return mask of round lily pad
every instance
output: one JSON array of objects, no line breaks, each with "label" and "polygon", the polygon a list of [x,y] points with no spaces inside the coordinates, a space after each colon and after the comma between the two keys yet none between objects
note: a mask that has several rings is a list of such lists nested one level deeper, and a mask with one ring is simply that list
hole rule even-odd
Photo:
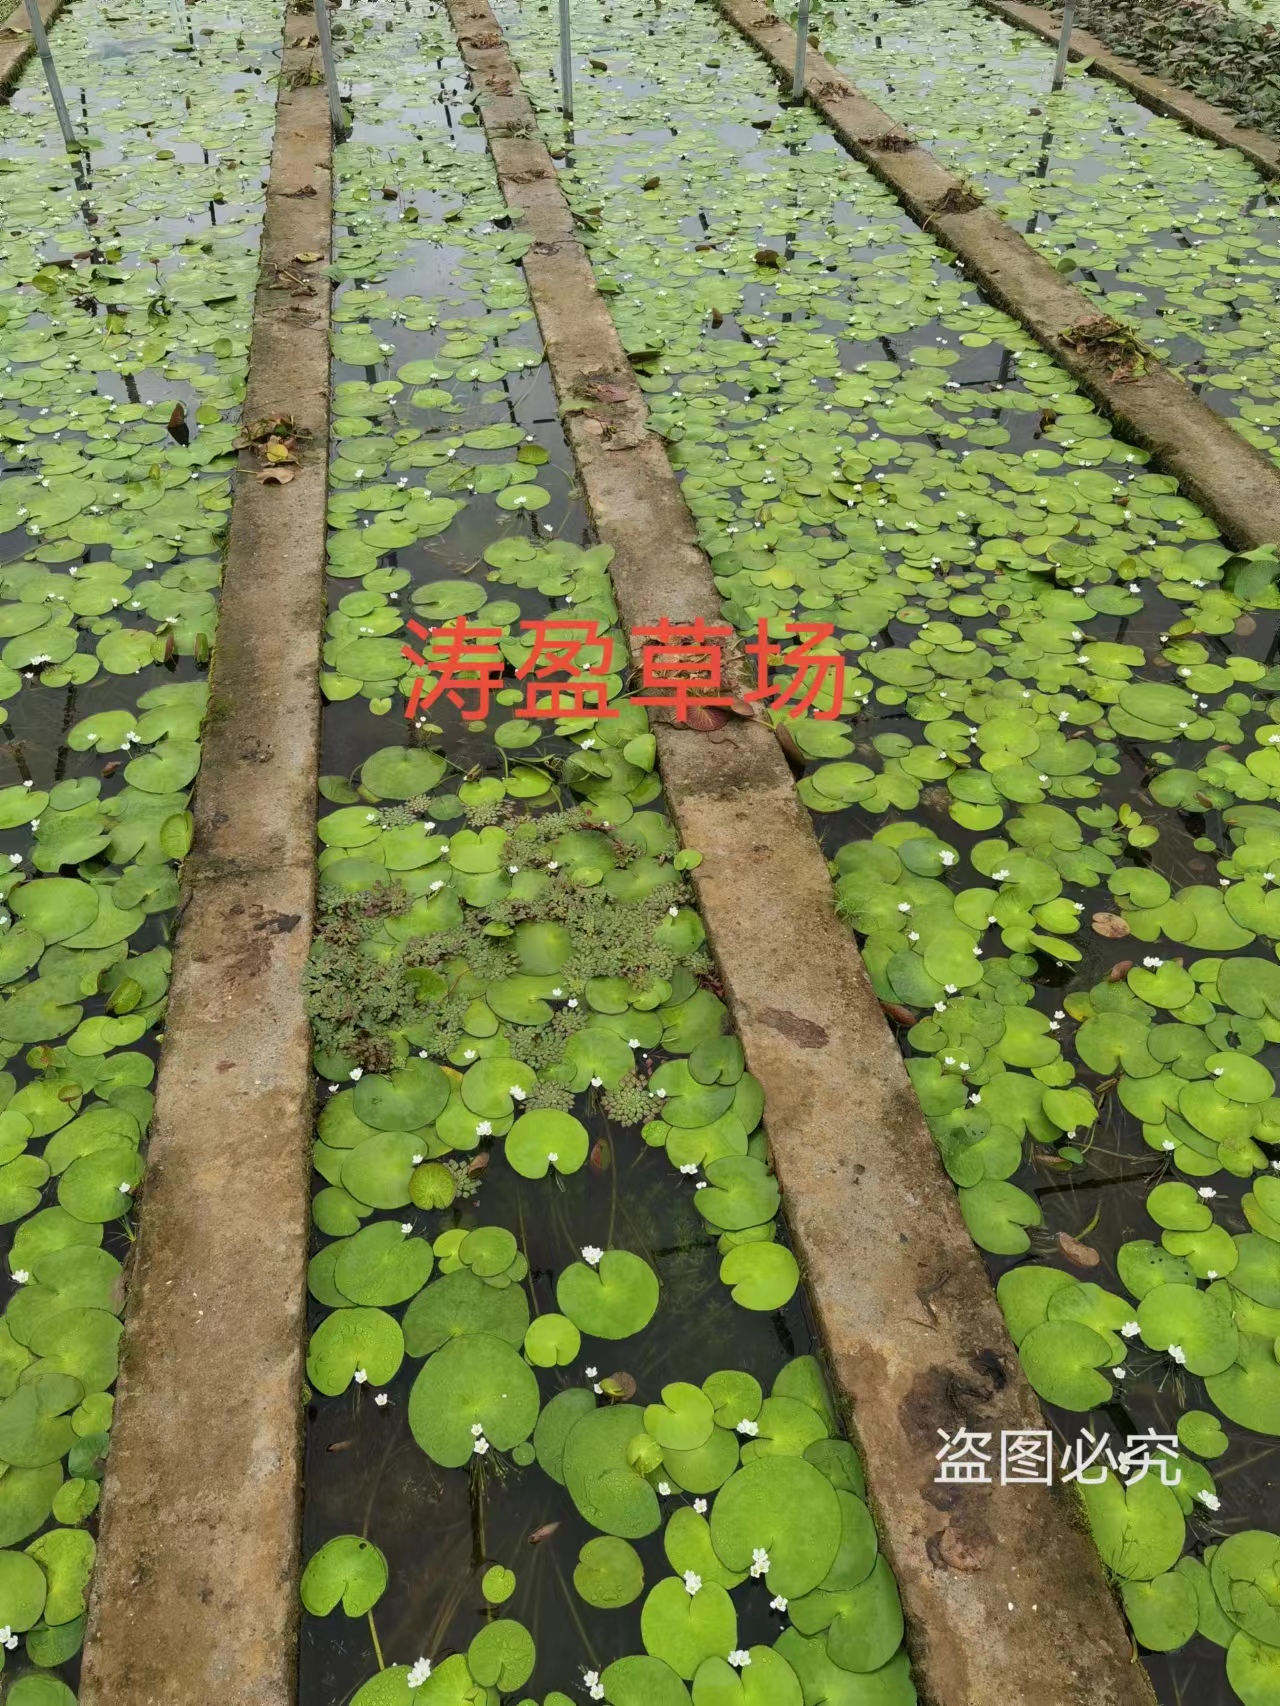
[{"label": "round lily pad", "polygon": [[589,1146],[589,1137],[586,1127],[572,1115],[552,1109],[541,1109],[520,1115],[504,1140],[504,1152],[511,1166],[524,1177],[535,1179],[545,1177],[550,1166],[563,1175],[575,1172],[585,1163]]},{"label": "round lily pad", "polygon": [[600,1536],[586,1542],[582,1549],[572,1578],[577,1592],[588,1604],[601,1609],[619,1609],[637,1599],[644,1588],[644,1569],[639,1554],[626,1540],[613,1536]]},{"label": "round lily pad", "polygon": [[842,1533],[842,1515],[834,1487],[819,1470],[802,1458],[775,1456],[758,1460],[739,1469],[718,1492],[711,1513],[711,1536],[716,1553],[731,1570],[745,1571],[751,1566],[755,1549],[764,1549],[770,1560],[767,1583],[772,1593],[796,1599],[820,1585],[837,1557]]},{"label": "round lily pad", "polygon": [[415,1295],[429,1278],[434,1261],[431,1246],[424,1239],[406,1236],[399,1223],[381,1222],[361,1229],[343,1241],[332,1272],[336,1286],[352,1303],[385,1308],[405,1301]]},{"label": "round lily pad", "polygon": [[561,1273],[557,1282],[557,1299],[560,1310],[586,1335],[611,1340],[623,1339],[641,1331],[650,1322],[658,1306],[659,1288],[657,1277],[647,1263],[629,1251],[614,1250],[605,1252],[596,1268],[578,1261]]},{"label": "round lily pad", "polygon": [[410,1428],[422,1449],[441,1467],[462,1467],[474,1452],[477,1426],[493,1448],[507,1451],[530,1436],[537,1419],[540,1399],[536,1377],[508,1342],[487,1332],[451,1338],[428,1359],[411,1389],[408,1412]]},{"label": "round lily pad", "polygon": [[646,1651],[663,1660],[685,1680],[691,1680],[706,1658],[722,1656],[737,1648],[737,1618],[733,1602],[725,1589],[714,1583],[704,1583],[693,1593],[688,1592],[685,1580],[672,1576],[657,1582],[646,1598],[641,1615],[641,1634]]},{"label": "round lily pad", "polygon": [[406,748],[387,747],[374,753],[364,761],[361,770],[361,782],[378,799],[407,800],[432,792],[446,771],[447,763],[441,754],[422,748]]},{"label": "round lily pad", "polygon": [[315,1616],[325,1616],[340,1604],[347,1617],[361,1617],[377,1603],[388,1585],[389,1573],[385,1556],[371,1541],[357,1535],[340,1535],[329,1540],[312,1555],[302,1575],[300,1589],[302,1604]]},{"label": "round lily pad", "polygon": [[336,1396],[347,1389],[357,1372],[362,1371],[371,1385],[385,1386],[399,1369],[404,1354],[404,1342],[399,1322],[381,1309],[360,1307],[335,1311],[322,1322],[312,1336],[308,1350],[307,1367],[308,1378],[316,1389],[329,1396]]}]

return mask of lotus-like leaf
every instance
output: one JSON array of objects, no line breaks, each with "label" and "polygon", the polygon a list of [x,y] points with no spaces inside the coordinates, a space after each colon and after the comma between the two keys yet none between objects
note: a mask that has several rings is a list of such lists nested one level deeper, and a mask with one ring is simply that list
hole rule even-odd
[{"label": "lotus-like leaf", "polygon": [[596,1268],[583,1262],[574,1263],[560,1274],[556,1291],[559,1308],[585,1335],[617,1341],[639,1332],[651,1321],[659,1301],[659,1285],[655,1273],[643,1259],[628,1251],[607,1250]]},{"label": "lotus-like leaf", "polygon": [[715,1551],[725,1565],[736,1572],[750,1569],[756,1550],[763,1550],[769,1558],[767,1582],[772,1593],[795,1599],[819,1586],[835,1562],[842,1535],[841,1507],[834,1488],[821,1472],[802,1458],[771,1457],[748,1464],[736,1472],[717,1494],[711,1517],[711,1535]]},{"label": "lotus-like leaf", "polygon": [[539,1395],[536,1377],[508,1341],[484,1332],[452,1338],[431,1356],[415,1380],[409,1399],[408,1420],[415,1438],[426,1454],[443,1467],[462,1467],[475,1450],[477,1426],[493,1448],[507,1451],[530,1436],[538,1417]]},{"label": "lotus-like leaf", "polygon": [[347,1617],[361,1617],[376,1604],[385,1590],[389,1577],[387,1562],[380,1549],[363,1536],[341,1535],[329,1540],[312,1555],[303,1573],[300,1586],[301,1602],[312,1615],[325,1616],[340,1603]]}]

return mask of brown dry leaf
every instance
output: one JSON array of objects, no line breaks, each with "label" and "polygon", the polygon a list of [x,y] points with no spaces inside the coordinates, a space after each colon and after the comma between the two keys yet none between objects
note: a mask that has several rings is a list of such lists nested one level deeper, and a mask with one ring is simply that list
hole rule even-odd
[{"label": "brown dry leaf", "polygon": [[1074,1265],[1084,1268],[1092,1268],[1098,1266],[1101,1260],[1100,1253],[1092,1247],[1079,1241],[1066,1232],[1060,1231],[1057,1235],[1058,1244],[1065,1258]]},{"label": "brown dry leaf", "polygon": [[1122,981],[1127,977],[1128,971],[1132,969],[1134,962],[1130,960],[1123,960],[1118,962],[1113,966],[1108,974],[1107,981],[1114,983]]},{"label": "brown dry leaf", "polygon": [[590,1152],[588,1164],[593,1172],[600,1173],[608,1170],[612,1160],[610,1147],[607,1140],[602,1137],[597,1139]]},{"label": "brown dry leaf", "polygon": [[189,443],[190,433],[186,420],[184,405],[179,401],[174,406],[167,423],[167,429],[171,437],[181,446],[185,446]]},{"label": "brown dry leaf", "polygon": [[778,251],[766,247],[756,250],[754,257],[755,263],[759,266],[767,268],[778,269],[781,264],[781,257]]},{"label": "brown dry leaf", "polygon": [[477,1177],[483,1174],[489,1164],[489,1153],[486,1151],[475,1154],[469,1162],[466,1170],[469,1177]]},{"label": "brown dry leaf", "polygon": [[316,251],[304,251],[296,254],[293,258],[295,262],[303,264],[313,264],[323,260],[323,253]]},{"label": "brown dry leaf", "polygon": [[660,176],[651,176],[643,182],[642,188],[645,192],[655,190],[660,186],[661,180]]},{"label": "brown dry leaf", "polygon": [[1098,912],[1092,915],[1091,923],[1094,933],[1108,939],[1117,940],[1126,938],[1130,933],[1130,929],[1125,919],[1117,913]]},{"label": "brown dry leaf", "polygon": [[882,1000],[880,1004],[883,1012],[896,1023],[910,1027],[915,1025],[918,1020],[918,1016],[912,1009],[897,1003]]},{"label": "brown dry leaf", "polygon": [[594,69],[604,71],[608,71],[608,63],[601,59],[592,57],[588,59],[589,65]]},{"label": "brown dry leaf", "polygon": [[635,1396],[637,1388],[636,1380],[627,1372],[619,1371],[605,1377],[600,1383],[602,1393],[612,1401],[626,1402]]},{"label": "brown dry leaf", "polygon": [[291,467],[270,467],[258,473],[257,477],[260,483],[264,484],[283,485],[292,482],[295,477],[296,470]]},{"label": "brown dry leaf", "polygon": [[287,442],[273,437],[265,446],[264,455],[268,463],[274,466],[295,463],[296,460]]}]

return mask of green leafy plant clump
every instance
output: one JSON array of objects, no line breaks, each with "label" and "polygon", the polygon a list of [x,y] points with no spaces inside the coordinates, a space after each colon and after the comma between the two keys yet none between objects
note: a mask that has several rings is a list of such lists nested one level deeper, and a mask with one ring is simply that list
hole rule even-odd
[{"label": "green leafy plant clump", "polygon": [[279,42],[281,10],[256,0],[175,54],[173,10],[157,2],[117,10],[89,0],[57,22],[53,42],[65,87],[78,89],[87,121],[82,186],[62,149],[38,62],[0,113],[0,512],[0,717],[8,743],[0,789],[0,1059],[0,1216],[11,1288],[0,1323],[0,1612],[5,1697],[17,1706],[66,1706],[84,1635],[97,1509],[110,1437],[133,1204],[143,1179],[156,1041],[164,1020],[171,961],[167,931],[178,900],[177,868],[192,842],[191,788],[197,773],[241,396],[275,91],[260,67]]}]

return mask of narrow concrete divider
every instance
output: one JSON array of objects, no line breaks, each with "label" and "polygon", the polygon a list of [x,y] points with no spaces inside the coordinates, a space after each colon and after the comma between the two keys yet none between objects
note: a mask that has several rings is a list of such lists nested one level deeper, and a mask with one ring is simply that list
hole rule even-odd
[{"label": "narrow concrete divider", "polygon": [[[27,6],[31,0],[26,0],[0,26],[0,99],[12,94],[23,69],[36,52],[28,18]],[[61,10],[65,0],[39,0],[39,17],[48,26]]]},{"label": "narrow concrete divider", "polygon": [[[994,210],[982,204],[970,185],[945,169],[931,154],[908,138],[894,118],[857,91],[839,70],[813,49],[807,55],[806,94],[844,146],[890,188],[913,218],[957,258],[988,298],[1015,318],[1073,377],[1129,440],[1145,448],[1215,522],[1231,545],[1240,550],[1280,541],[1280,466],[1241,437],[1227,421],[1204,404],[1179,377],[1148,352],[1143,372],[1140,345],[1114,333],[1123,331]],[[719,10],[791,86],[796,33],[756,0],[714,0]]]},{"label": "narrow concrete divider", "polygon": [[[1259,170],[1270,177],[1280,177],[1280,141],[1263,132],[1239,125],[1228,112],[1160,77],[1147,73],[1112,52],[1102,40],[1077,27],[1072,31],[1070,59],[1091,61],[1090,70],[1125,88],[1142,104],[1159,115],[1176,120],[1196,134],[1240,152]],[[975,0],[979,5],[1008,23],[1057,44],[1061,31],[1061,21],[1046,9],[1012,0]]]},{"label": "narrow concrete divider", "polygon": [[[311,1124],[310,1040],[300,981],[312,929],[327,462],[331,142],[324,86],[312,83],[311,49],[285,45],[254,318],[245,422],[290,415],[305,438],[295,478],[288,485],[261,484],[246,452],[233,506],[221,617],[197,791],[195,844],[183,867],[183,902],[134,1262],[80,1697],[83,1706],[294,1706]],[[311,10],[287,13],[285,44],[315,39]],[[297,294],[304,275],[315,294]]]},{"label": "narrow concrete divider", "polygon": [[[932,1706],[1147,1706],[1155,1699],[1109,1591],[1074,1495],[1061,1489],[938,1485],[938,1430],[969,1426],[991,1433],[1044,1425],[853,940],[834,914],[828,870],[776,739],[760,721],[735,721],[709,733],[658,723],[659,760],[668,802],[686,844],[704,855],[694,877],[705,922],[751,1071],[762,1081],[772,1155],[845,1417],[862,1449],[885,1550],[900,1585],[920,1696]],[[507,202],[533,241],[523,262],[585,497],[598,537],[616,550],[611,572],[624,624],[720,617],[719,599],[691,517],[600,294],[518,76],[487,0],[448,0]]]}]

